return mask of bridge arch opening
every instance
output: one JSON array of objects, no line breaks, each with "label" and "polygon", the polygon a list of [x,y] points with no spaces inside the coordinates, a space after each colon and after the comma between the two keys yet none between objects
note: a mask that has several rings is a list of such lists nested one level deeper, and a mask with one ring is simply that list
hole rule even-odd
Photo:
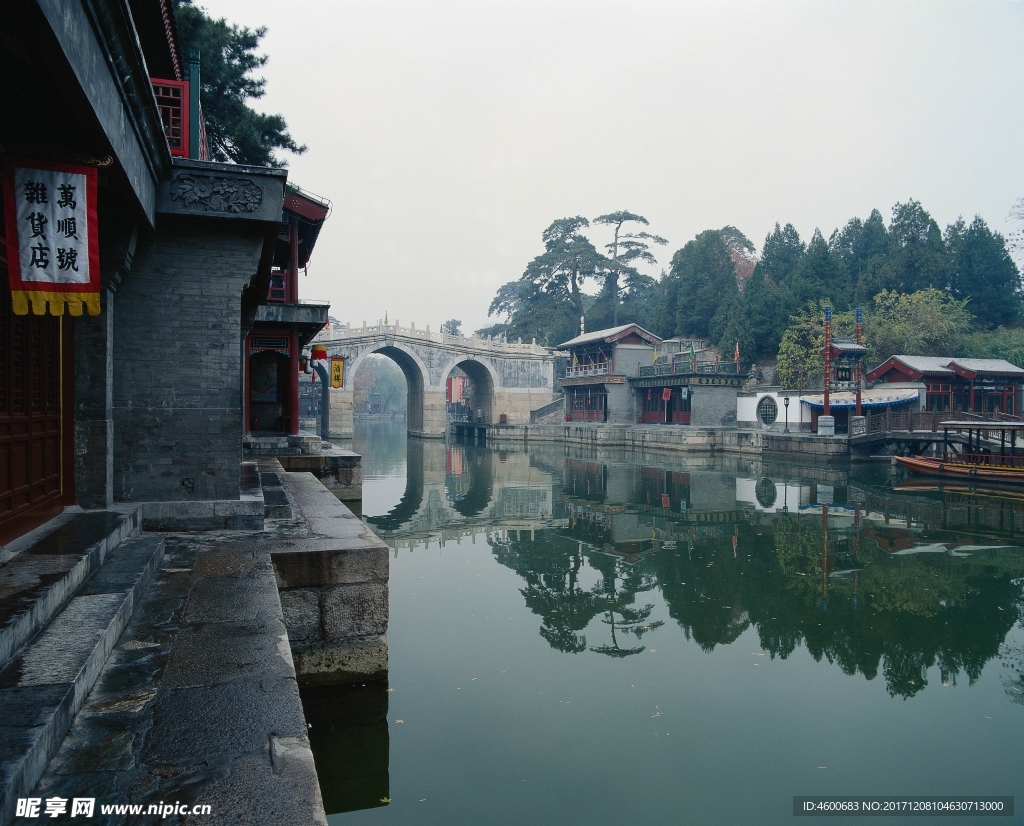
[{"label": "bridge arch opening", "polygon": [[445,392],[447,417],[448,421],[470,421],[488,423],[495,423],[497,419],[494,402],[494,379],[487,367],[478,361],[467,359],[456,363],[448,372]]},{"label": "bridge arch opening", "polygon": [[[408,431],[415,433],[422,432],[424,423],[424,397],[425,385],[424,368],[414,357],[399,347],[391,346],[381,346],[360,354],[353,365],[354,388],[358,387],[360,378],[365,378],[366,382],[363,395],[356,389],[353,401],[359,409],[355,411],[357,415],[405,411]],[[393,382],[387,381],[378,399],[373,389],[377,377],[367,376],[366,371],[373,369],[374,357],[388,360],[399,368],[404,379],[404,389],[397,391],[402,395],[395,399]],[[392,396],[384,399],[390,391]]]}]

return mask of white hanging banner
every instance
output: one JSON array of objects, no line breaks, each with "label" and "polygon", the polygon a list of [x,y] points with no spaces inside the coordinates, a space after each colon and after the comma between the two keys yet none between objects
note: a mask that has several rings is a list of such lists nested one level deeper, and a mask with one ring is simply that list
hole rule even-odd
[{"label": "white hanging banner", "polygon": [[13,313],[26,316],[30,304],[35,315],[51,314],[64,315],[65,305],[72,316],[81,315],[84,307],[91,316],[100,313],[100,278],[96,197],[98,171],[93,167],[22,159],[4,160],[3,179],[8,267]]}]

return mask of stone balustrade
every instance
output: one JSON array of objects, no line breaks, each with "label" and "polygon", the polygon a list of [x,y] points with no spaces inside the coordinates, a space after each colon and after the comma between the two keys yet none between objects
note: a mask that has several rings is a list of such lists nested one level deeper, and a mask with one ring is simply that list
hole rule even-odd
[{"label": "stone balustrade", "polygon": [[412,322],[406,328],[397,320],[389,324],[380,323],[368,325],[363,321],[362,326],[332,327],[329,334],[317,336],[317,341],[331,342],[332,341],[343,342],[347,340],[377,335],[403,338],[415,341],[455,346],[460,348],[487,352],[520,353],[542,355],[548,352],[547,348],[537,344],[535,339],[528,343],[521,340],[511,342],[503,337],[487,337],[456,335],[440,332],[432,332],[430,326],[418,327]]}]

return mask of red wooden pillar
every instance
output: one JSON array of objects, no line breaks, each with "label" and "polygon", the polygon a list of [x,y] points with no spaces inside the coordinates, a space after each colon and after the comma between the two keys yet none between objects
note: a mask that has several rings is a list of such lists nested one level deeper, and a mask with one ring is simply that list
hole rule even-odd
[{"label": "red wooden pillar", "polygon": [[968,411],[972,413],[975,412],[975,387],[973,377],[970,381],[969,390],[969,404]]},{"label": "red wooden pillar", "polygon": [[299,409],[298,386],[299,352],[298,332],[292,328],[289,335],[289,365],[288,432],[292,435],[297,435],[299,431]]}]

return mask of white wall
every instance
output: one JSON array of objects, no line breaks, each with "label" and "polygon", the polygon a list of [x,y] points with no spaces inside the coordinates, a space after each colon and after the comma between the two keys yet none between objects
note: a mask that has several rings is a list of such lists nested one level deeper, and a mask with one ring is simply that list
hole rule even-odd
[{"label": "white wall", "polygon": [[[764,430],[781,431],[786,427],[786,409],[783,399],[788,396],[790,401],[788,416],[788,425],[791,431],[810,426],[810,408],[801,402],[804,397],[794,392],[786,392],[776,389],[771,389],[737,396],[737,423],[741,426],[753,427]],[[774,425],[770,428],[765,427],[757,417],[757,408],[764,396],[770,396],[774,398],[778,407],[778,417]]]}]

